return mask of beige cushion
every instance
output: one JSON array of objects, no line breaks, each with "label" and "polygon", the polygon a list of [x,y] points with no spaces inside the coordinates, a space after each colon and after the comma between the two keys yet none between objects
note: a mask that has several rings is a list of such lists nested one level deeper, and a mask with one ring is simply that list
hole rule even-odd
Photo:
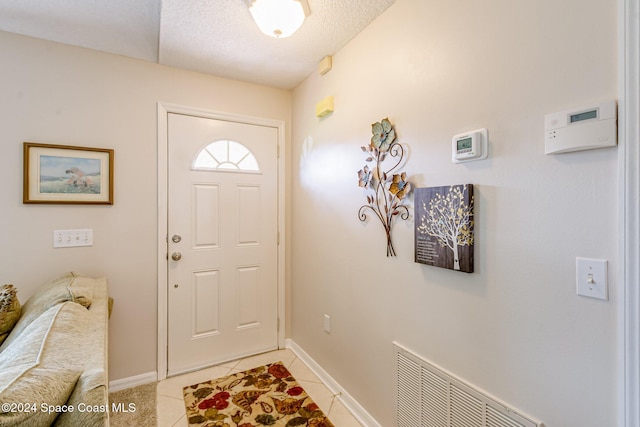
[{"label": "beige cushion", "polygon": [[[33,368],[24,370],[24,366],[5,369],[0,372],[0,383],[5,388],[0,391],[1,400],[3,404],[0,410],[0,426],[22,426],[26,427],[41,426],[50,426],[59,414],[53,409],[49,406],[61,406],[65,404],[75,385],[80,373],[76,370],[52,369]],[[4,409],[6,404],[11,405],[9,412]]]},{"label": "beige cushion", "polygon": [[82,403],[85,407],[98,408],[98,410],[78,412],[80,411],[63,413],[59,415],[55,422],[54,426],[59,427],[70,427],[103,426],[108,425],[108,396],[105,371],[101,369],[96,369],[85,371],[78,380],[73,391],[66,403],[78,408]]},{"label": "beige cushion", "polygon": [[4,341],[9,334],[20,317],[21,307],[17,295],[17,289],[11,284],[4,284],[0,289],[0,345]]},{"label": "beige cushion", "polygon": [[[92,307],[87,312],[90,317],[90,329],[84,333],[81,342],[86,357],[84,365],[84,370],[68,400],[68,404],[76,406],[82,404],[100,408],[108,404],[107,373],[107,330],[108,326],[107,319],[107,288],[106,279],[95,279]],[[109,425],[108,412],[101,411],[85,412],[72,412],[59,415],[54,424],[55,427],[105,427]]]},{"label": "beige cushion", "polygon": [[52,307],[27,326],[15,340],[13,344],[0,353],[0,402],[19,405],[26,402],[35,403],[37,411],[0,412],[0,426],[11,425],[37,426],[51,425],[58,415],[55,411],[51,413],[41,410],[41,405],[64,405],[70,396],[86,362],[86,356],[83,351],[83,339],[91,329],[90,315],[84,307],[73,302],[66,302]]},{"label": "beige cushion", "polygon": [[93,297],[93,286],[95,279],[84,276],[77,273],[68,273],[46,283],[33,295],[25,302],[22,308],[22,314],[14,327],[12,332],[0,348],[1,352],[24,331],[33,321],[50,308],[61,303],[68,301],[73,301],[87,308],[91,305]]}]

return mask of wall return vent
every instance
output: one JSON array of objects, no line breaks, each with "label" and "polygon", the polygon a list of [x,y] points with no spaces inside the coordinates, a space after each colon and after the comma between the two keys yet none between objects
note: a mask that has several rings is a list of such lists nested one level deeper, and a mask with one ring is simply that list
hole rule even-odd
[{"label": "wall return vent", "polygon": [[396,376],[397,404],[396,413],[397,427],[543,427],[542,423],[536,421],[490,396],[486,393],[465,383],[394,342],[397,372]]}]

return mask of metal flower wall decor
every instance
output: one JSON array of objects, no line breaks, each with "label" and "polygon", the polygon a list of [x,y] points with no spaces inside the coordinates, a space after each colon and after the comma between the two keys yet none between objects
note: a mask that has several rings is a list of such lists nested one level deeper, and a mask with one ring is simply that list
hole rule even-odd
[{"label": "metal flower wall decor", "polygon": [[[397,172],[396,170],[402,163],[405,153],[404,148],[397,142],[395,131],[389,120],[386,118],[372,125],[372,135],[370,144],[360,148],[369,156],[365,159],[368,164],[358,171],[358,180],[359,186],[365,189],[367,204],[360,207],[358,215],[360,220],[364,222],[368,218],[367,213],[371,213],[380,220],[385,230],[387,242],[387,256],[396,256],[391,235],[393,220],[397,216],[404,220],[409,219],[409,209],[403,205],[405,199],[411,190],[411,185],[408,181],[405,172]],[[385,161],[393,166],[387,169],[385,167]]]}]

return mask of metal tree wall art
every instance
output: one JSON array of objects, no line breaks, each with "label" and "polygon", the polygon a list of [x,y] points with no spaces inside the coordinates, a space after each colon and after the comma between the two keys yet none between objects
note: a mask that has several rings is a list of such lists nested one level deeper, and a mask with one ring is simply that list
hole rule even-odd
[{"label": "metal tree wall art", "polygon": [[442,267],[465,272],[473,272],[474,216],[473,209],[474,205],[473,184],[445,187],[422,188],[416,189],[415,196],[416,251],[415,256],[416,262]]},{"label": "metal tree wall art", "polygon": [[[391,237],[391,230],[394,218],[398,216],[405,221],[409,218],[409,209],[402,204],[411,189],[411,185],[408,181],[405,172],[393,173],[401,165],[405,153],[403,146],[396,141],[395,131],[387,117],[379,122],[372,124],[372,135],[370,144],[360,148],[369,156],[365,159],[368,164],[358,171],[359,186],[365,189],[367,203],[359,208],[359,218],[362,222],[367,220],[367,213],[371,213],[380,220],[385,230],[387,243],[387,256],[396,256]],[[392,167],[385,169],[385,159]]]}]

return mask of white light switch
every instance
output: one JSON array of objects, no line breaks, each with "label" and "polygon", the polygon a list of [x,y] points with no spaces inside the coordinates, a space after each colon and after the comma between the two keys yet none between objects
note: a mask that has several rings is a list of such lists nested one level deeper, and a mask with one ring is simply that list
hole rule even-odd
[{"label": "white light switch", "polygon": [[330,333],[331,328],[330,327],[330,316],[326,314],[324,314],[323,325],[324,330],[326,333]]},{"label": "white light switch", "polygon": [[608,300],[607,264],[607,260],[603,260],[583,258],[576,258],[576,285],[577,294],[585,296],[604,300]]},{"label": "white light switch", "polygon": [[56,248],[91,246],[93,245],[93,229],[80,229],[78,230],[55,230],[53,233],[53,247]]}]

